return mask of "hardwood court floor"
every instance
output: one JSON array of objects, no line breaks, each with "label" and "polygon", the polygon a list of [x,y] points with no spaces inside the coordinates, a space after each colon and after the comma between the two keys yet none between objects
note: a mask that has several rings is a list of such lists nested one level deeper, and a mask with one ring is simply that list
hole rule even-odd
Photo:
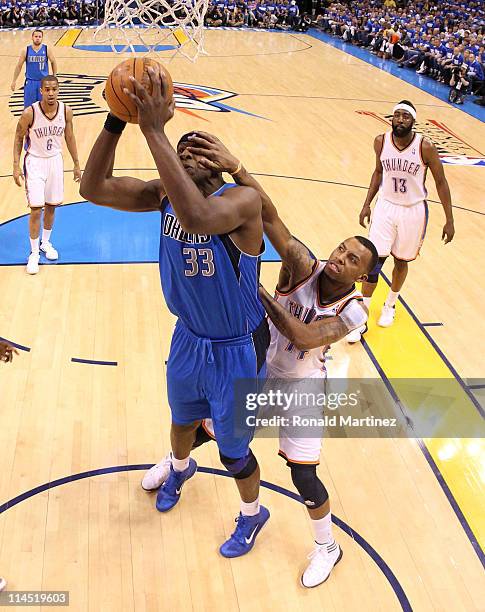
[{"label": "hardwood court floor", "polygon": [[[430,464],[440,470],[471,531],[472,538],[483,544],[483,447],[480,440],[428,441],[426,446],[415,440],[350,439],[326,441],[319,471],[329,491],[334,515],[344,523],[334,529],[345,556],[325,586],[304,591],[297,582],[313,543],[304,507],[281,491],[262,488],[262,500],[273,514],[251,555],[230,562],[217,554],[218,545],[232,532],[238,505],[234,484],[220,474],[201,472],[184,490],[183,500],[171,513],[162,516],[154,509],[154,498],[140,490],[141,465],[156,462],[169,446],[169,418],[164,373],[173,321],[163,301],[156,263],[135,263],[144,236],[136,232],[123,250],[124,264],[99,263],[116,238],[84,204],[71,208],[76,221],[53,234],[53,243],[62,245],[60,265],[43,266],[37,277],[27,277],[22,265],[0,265],[0,335],[31,349],[0,370],[2,425],[0,432],[0,504],[46,483],[91,470],[105,471],[37,492],[0,514],[0,573],[8,577],[10,589],[68,589],[72,610],[382,610],[483,610],[485,587],[481,563]],[[483,123],[398,79],[307,35],[213,31],[207,32],[208,55],[194,64],[175,58],[169,66],[175,81],[198,95],[183,102],[167,130],[173,142],[189,128],[215,132],[259,177],[293,232],[324,259],[341,239],[361,231],[357,218],[374,165],[372,143],[395,102],[406,97],[417,105],[420,125],[440,140],[445,155],[460,151],[475,157],[485,135]],[[485,230],[482,168],[448,164],[445,168],[455,204],[456,239],[448,247],[440,244],[443,216],[431,177],[427,178],[431,201],[428,233],[421,257],[412,267],[402,295],[410,310],[400,304],[394,329],[370,328],[366,346],[333,346],[329,370],[354,377],[454,377],[442,354],[463,379],[483,377],[483,320],[480,256]],[[11,179],[11,154],[18,104],[9,89],[15,62],[31,33],[0,33],[1,76],[0,205],[0,264],[9,263],[13,251],[28,257],[26,219],[8,223],[27,212],[23,191]],[[103,121],[102,81],[120,58],[111,53],[56,46],[63,97],[76,109],[75,126],[82,167]],[[136,126],[126,128],[114,163],[119,172],[148,179],[156,176],[152,158]],[[277,441],[258,439],[254,445],[264,480],[293,492],[288,470],[277,454]],[[200,466],[221,469],[214,444],[194,453]],[[81,201],[65,154],[66,203]],[[261,270],[267,288],[274,287],[279,264],[265,262]],[[371,313],[375,321],[386,290],[382,282]],[[117,366],[73,363],[72,358],[116,362]],[[126,214],[116,226],[130,234],[134,219]],[[92,33],[83,31],[73,44],[92,46]],[[46,42],[54,44],[64,32],[47,31]],[[96,253],[90,264],[73,265],[86,253]],[[126,472],[105,470],[117,466],[134,466]],[[417,322],[444,324],[423,329]],[[59,228],[68,209],[58,211]]]}]

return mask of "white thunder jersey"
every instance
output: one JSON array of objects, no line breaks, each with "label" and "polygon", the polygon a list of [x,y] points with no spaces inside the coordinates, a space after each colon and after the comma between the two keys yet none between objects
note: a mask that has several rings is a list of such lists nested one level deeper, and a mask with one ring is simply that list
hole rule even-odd
[{"label": "white thunder jersey", "polygon": [[[268,378],[317,378],[326,376],[325,359],[325,354],[329,348],[329,345],[305,351],[299,350],[293,345],[276,328],[270,320],[271,341],[267,356],[268,372]],[[353,298],[362,299],[361,294],[354,286],[349,292],[329,304],[321,304],[319,294],[318,279],[325,266],[323,262],[315,261],[311,275],[289,292],[282,292],[276,291],[276,298],[279,303],[294,316],[306,323],[338,315]]]},{"label": "white thunder jersey", "polygon": [[379,198],[394,204],[404,206],[412,206],[425,200],[427,196],[425,185],[427,166],[423,161],[421,151],[423,139],[422,134],[414,133],[413,141],[404,149],[400,151],[394,143],[392,131],[383,134],[383,144],[380,156],[383,169],[383,177],[379,192]]},{"label": "white thunder jersey", "polygon": [[32,124],[29,128],[27,136],[28,142],[28,153],[36,157],[45,158],[53,157],[62,153],[62,143],[64,136],[66,122],[65,117],[65,106],[63,102],[58,101],[58,109],[56,115],[50,120],[43,112],[39,101],[32,105],[34,115]]}]

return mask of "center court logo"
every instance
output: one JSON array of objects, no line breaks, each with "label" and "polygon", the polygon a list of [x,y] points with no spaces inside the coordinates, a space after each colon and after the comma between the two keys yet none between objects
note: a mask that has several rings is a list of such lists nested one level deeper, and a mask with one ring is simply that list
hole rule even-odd
[{"label": "center court logo", "polygon": [[[222,102],[235,97],[239,94],[213,87],[174,82],[174,94],[177,110],[198,118],[207,120],[198,113],[215,112],[235,112],[258,118],[265,118]],[[90,75],[63,73],[58,73],[60,88],[60,99],[71,107],[75,116],[105,113],[108,106],[100,106],[96,100],[102,99],[100,94],[108,77],[99,75]],[[20,116],[23,110],[23,88],[14,93],[10,98],[9,107],[14,116]]]},{"label": "center court logo", "polygon": [[[433,119],[427,119],[423,121],[417,121],[415,125],[417,131],[427,137],[434,143],[438,150],[441,161],[446,164],[465,166],[478,166],[485,167],[485,155],[467,143],[444,123]],[[386,125],[388,130],[393,116],[369,111],[359,111],[357,113],[364,116],[371,117]]]}]

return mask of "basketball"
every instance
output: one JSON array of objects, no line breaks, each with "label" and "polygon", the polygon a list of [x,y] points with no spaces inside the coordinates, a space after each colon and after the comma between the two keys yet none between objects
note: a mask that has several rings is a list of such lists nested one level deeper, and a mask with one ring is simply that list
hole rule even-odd
[{"label": "basketball", "polygon": [[117,65],[111,72],[107,80],[105,92],[106,100],[111,112],[117,117],[122,120],[131,123],[138,123],[138,110],[135,104],[128,95],[123,92],[124,88],[135,94],[134,84],[128,79],[131,75],[140,82],[151,95],[152,88],[150,79],[147,70],[151,65],[156,71],[159,70],[165,74],[167,78],[170,95],[173,95],[173,84],[170,74],[167,69],[158,62],[149,58],[131,58]]}]

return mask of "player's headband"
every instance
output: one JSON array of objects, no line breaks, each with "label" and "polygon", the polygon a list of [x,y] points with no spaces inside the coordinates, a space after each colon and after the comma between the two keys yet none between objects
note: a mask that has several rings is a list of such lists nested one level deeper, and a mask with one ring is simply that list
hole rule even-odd
[{"label": "player's headband", "polygon": [[402,110],[407,112],[412,116],[415,121],[416,119],[416,110],[412,107],[407,104],[403,103],[398,103],[393,109],[393,113],[394,113],[399,110]]}]

